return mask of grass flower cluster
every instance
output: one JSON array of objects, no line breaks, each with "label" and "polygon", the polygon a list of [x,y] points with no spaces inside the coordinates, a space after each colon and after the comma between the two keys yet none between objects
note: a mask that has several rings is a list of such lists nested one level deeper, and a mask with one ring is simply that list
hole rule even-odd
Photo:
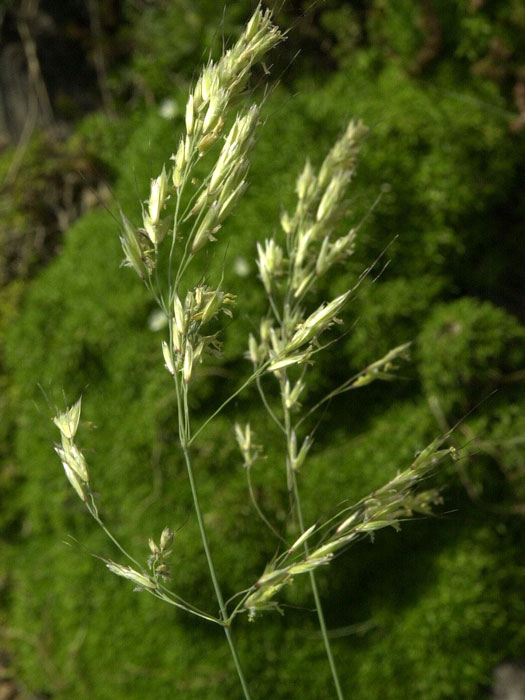
[{"label": "grass flower cluster", "polygon": [[[306,419],[326,401],[378,379],[390,379],[408,350],[408,344],[399,346],[333,390],[313,407],[301,405],[307,393],[309,368],[336,338],[327,334],[340,320],[361,279],[338,296],[320,303],[313,301],[319,280],[343,265],[357,243],[358,227],[346,228],[348,190],[355,173],[358,153],[367,129],[361,122],[351,121],[316,171],[308,159],[296,182],[296,210],[281,214],[281,235],[258,242],[256,262],[267,299],[267,311],[258,323],[258,332],[247,337],[247,356],[253,370],[239,388],[197,429],[193,427],[189,401],[196,366],[209,355],[221,357],[220,319],[223,314],[231,317],[236,303],[235,295],[203,278],[195,285],[189,281],[203,251],[215,245],[221,230],[247,186],[250,154],[260,120],[259,106],[242,107],[240,100],[252,68],[285,37],[272,22],[271,13],[258,7],[236,43],[216,62],[208,61],[188,98],[185,113],[185,130],[162,172],[151,180],[149,196],[142,206],[142,225],[136,226],[122,213],[121,241],[126,265],[133,269],[156,301],[167,322],[168,333],[158,350],[173,384],[178,413],[178,436],[192,493],[195,514],[216,598],[216,614],[200,609],[170,588],[170,555],[177,556],[173,532],[167,526],[157,539],[149,538],[149,556],[142,564],[126,551],[100,518],[85,456],[75,442],[81,414],[81,399],[54,418],[62,441],[55,448],[70,482],[89,512],[123,554],[123,563],[102,558],[110,571],[165,602],[223,628],[245,697],[252,697],[232,635],[232,625],[237,616],[245,614],[252,620],[266,610],[280,610],[278,596],[298,575],[308,575],[337,697],[344,697],[331,648],[315,574],[357,540],[385,527],[399,528],[400,522],[416,513],[428,514],[440,498],[438,491],[418,488],[439,461],[451,452],[442,446],[447,436],[434,440],[401,474],[357,503],[343,506],[312,525],[305,522],[301,505],[299,478],[314,442],[314,432],[305,432]],[[281,540],[281,549],[258,578],[226,603],[216,571],[192,463],[193,443],[210,422],[234,397],[253,384],[282,437],[283,473],[290,500],[290,519],[296,531],[294,543],[287,543],[258,504],[250,480],[250,470],[265,452],[250,424],[235,424],[235,436],[241,453],[255,510]],[[207,176],[199,176],[205,163]]]}]

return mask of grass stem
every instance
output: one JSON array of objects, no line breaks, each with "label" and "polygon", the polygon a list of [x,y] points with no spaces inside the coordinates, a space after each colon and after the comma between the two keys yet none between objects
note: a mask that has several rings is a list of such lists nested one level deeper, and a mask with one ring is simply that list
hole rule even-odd
[{"label": "grass stem", "polygon": [[[305,532],[304,520],[302,512],[302,508],[295,470],[292,465],[291,451],[292,429],[290,411],[285,402],[284,397],[284,388],[285,380],[281,380],[281,390],[287,443],[288,447],[287,468],[287,478],[289,486],[292,490],[294,508],[301,535]],[[342,690],[326,626],[325,618],[314,571],[310,571],[309,576],[321,632],[338,700],[344,700],[344,696]],[[309,550],[306,540],[303,545],[306,556],[308,556]]]},{"label": "grass stem", "polygon": [[[323,609],[318,589],[315,572],[310,570],[309,577],[316,607],[320,628],[335,687],[338,700],[344,700],[344,697],[331,647],[330,640],[326,626]],[[305,531],[304,523],[296,476],[293,471],[292,478],[295,501],[295,507],[301,534]],[[306,541],[303,546],[307,556],[309,549]]]},{"label": "grass stem", "polygon": [[207,534],[197,492],[195,480],[189,452],[186,442],[181,441],[181,445],[185,460],[189,481],[202,542],[206,557],[210,574],[220,610],[221,617],[225,624],[223,628],[228,642],[234,663],[246,700],[250,700],[251,698],[245,677],[241,666],[239,657],[234,643],[230,627],[227,621],[228,617],[224,600],[213,562]]}]

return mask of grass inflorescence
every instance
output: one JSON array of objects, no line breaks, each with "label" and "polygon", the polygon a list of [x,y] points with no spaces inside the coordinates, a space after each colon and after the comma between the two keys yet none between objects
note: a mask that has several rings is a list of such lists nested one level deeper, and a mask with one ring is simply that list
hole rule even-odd
[{"label": "grass inflorescence", "polygon": [[[170,588],[170,560],[177,548],[174,533],[167,526],[157,539],[148,537],[149,557],[141,563],[127,552],[100,517],[86,459],[76,440],[81,411],[81,399],[54,418],[62,439],[56,449],[70,483],[91,515],[122,553],[120,563],[101,557],[110,571],[166,603],[223,628],[245,697],[251,696],[231,630],[237,616],[247,614],[251,621],[266,610],[282,610],[277,596],[299,576],[308,574],[337,698],[344,697],[332,651],[315,574],[358,539],[387,527],[399,528],[400,522],[416,513],[428,514],[441,497],[436,490],[419,488],[440,459],[450,454],[443,437],[435,440],[422,451],[407,469],[357,503],[343,505],[330,515],[321,515],[314,524],[306,524],[301,503],[299,480],[314,442],[314,430],[306,432],[307,419],[326,401],[377,380],[391,379],[399,361],[406,357],[408,344],[400,345],[333,390],[313,406],[302,405],[308,394],[309,369],[336,339],[332,331],[343,323],[344,313],[362,278],[337,296],[320,303],[314,299],[320,282],[328,273],[337,274],[358,245],[358,226],[348,226],[348,191],[356,172],[358,153],[368,129],[360,122],[351,120],[316,171],[308,159],[296,182],[296,210],[281,213],[281,235],[258,241],[256,261],[268,308],[246,340],[247,356],[253,368],[239,388],[214,411],[197,430],[193,427],[190,398],[197,365],[222,354],[220,319],[231,317],[238,302],[232,293],[202,276],[197,285],[191,282],[196,260],[222,241],[222,228],[247,187],[250,154],[260,122],[259,105],[241,106],[251,69],[285,37],[272,22],[271,13],[258,7],[236,43],[216,62],[208,61],[188,97],[184,120],[185,128],[176,148],[157,176],[151,179],[149,196],[142,206],[142,222],[137,226],[122,212],[121,238],[125,265],[136,273],[158,305],[168,330],[158,352],[172,381],[177,408],[178,436],[192,493],[193,505],[216,599],[217,613],[203,610]],[[264,454],[264,445],[249,424],[236,424],[235,431],[256,512],[280,539],[280,549],[257,580],[226,602],[215,567],[192,460],[195,442],[212,419],[236,396],[253,385],[282,438],[283,474],[289,497],[289,515],[296,536],[289,543],[260,508],[250,482],[250,469]]]}]

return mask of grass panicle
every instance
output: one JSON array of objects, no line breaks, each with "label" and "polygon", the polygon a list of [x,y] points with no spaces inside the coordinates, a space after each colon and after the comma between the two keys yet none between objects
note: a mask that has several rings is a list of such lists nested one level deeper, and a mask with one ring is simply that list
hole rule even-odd
[{"label": "grass panicle", "polygon": [[[281,214],[282,238],[272,237],[256,243],[256,261],[268,308],[258,323],[259,333],[248,335],[246,347],[253,369],[240,388],[195,432],[189,405],[196,365],[210,356],[221,357],[220,317],[232,317],[237,298],[220,284],[212,287],[203,277],[196,285],[191,282],[193,261],[222,236],[221,229],[247,187],[250,154],[260,120],[259,106],[243,107],[239,99],[246,88],[251,69],[285,37],[273,23],[271,13],[258,7],[237,42],[216,62],[209,60],[190,92],[184,115],[184,133],[160,173],[152,179],[139,226],[122,213],[121,241],[125,265],[134,270],[150,292],[167,321],[167,333],[158,352],[172,380],[178,415],[178,436],[192,494],[194,510],[216,599],[210,606],[213,612],[202,610],[169,588],[171,562],[177,559],[177,539],[167,526],[158,539],[147,538],[149,553],[143,564],[127,553],[102,520],[97,509],[87,460],[75,441],[81,418],[81,399],[54,418],[62,440],[55,448],[70,483],[88,511],[123,555],[123,563],[101,557],[108,569],[156,598],[223,628],[245,698],[250,698],[249,685],[242,668],[231,629],[236,616],[247,613],[251,621],[264,611],[281,609],[277,597],[299,575],[308,574],[337,698],[343,697],[315,575],[355,541],[385,527],[399,528],[400,523],[414,514],[428,514],[440,500],[438,491],[418,489],[437,463],[451,451],[442,447],[443,438],[432,442],[406,470],[356,504],[346,506],[330,517],[308,525],[303,518],[299,482],[314,442],[314,431],[305,432],[305,421],[325,401],[379,379],[392,379],[399,361],[406,358],[408,343],[397,347],[334,390],[312,408],[302,405],[308,393],[309,370],[334,324],[339,324],[357,285],[321,303],[315,298],[319,281],[349,258],[356,247],[358,226],[348,227],[348,191],[355,174],[359,150],[368,130],[360,121],[351,121],[316,170],[308,159],[296,182],[296,210]],[[290,500],[290,518],[295,534],[293,544],[286,543],[259,506],[250,481],[251,468],[264,454],[264,445],[257,442],[249,423],[235,426],[235,436],[248,477],[250,494],[257,513],[282,541],[281,549],[254,583],[226,603],[216,570],[192,462],[193,442],[214,416],[250,385],[256,385],[265,406],[282,435],[283,473]],[[278,388],[279,400],[274,406],[267,397],[265,384],[271,382]],[[207,175],[202,176],[203,163],[207,164]],[[263,469],[274,466],[266,460]]]}]

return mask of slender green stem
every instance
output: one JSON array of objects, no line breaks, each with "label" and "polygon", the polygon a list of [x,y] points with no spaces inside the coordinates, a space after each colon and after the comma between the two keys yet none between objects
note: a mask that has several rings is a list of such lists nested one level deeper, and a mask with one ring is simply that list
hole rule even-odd
[{"label": "slender green stem", "polygon": [[282,320],[278,309],[271,293],[268,294],[268,299],[272,310],[279,324],[282,324]]},{"label": "slender green stem", "polygon": [[223,621],[216,618],[212,616],[207,614],[182,605],[175,600],[168,594],[162,592],[160,587],[158,591],[151,591],[152,595],[165,602],[178,608],[195,615],[207,621],[212,622],[221,626],[224,625]]},{"label": "slender green stem", "polygon": [[281,535],[268,519],[265,515],[258,503],[256,497],[253,487],[251,476],[251,467],[247,467],[246,473],[247,477],[248,488],[251,500],[254,507],[257,513],[261,519],[276,537],[282,542],[285,542]]},{"label": "slender green stem", "polygon": [[236,595],[241,597],[240,601],[237,604],[231,613],[228,619],[229,624],[237,615],[241,613],[245,602],[254,590],[256,590],[256,586],[251,586],[250,588],[240,592]]},{"label": "slender green stem", "polygon": [[267,399],[261,383],[260,376],[256,377],[256,383],[259,394],[264,405],[268,413],[272,419],[284,434],[285,432],[285,428],[271,407]]},{"label": "slender green stem", "polygon": [[198,429],[188,441],[188,445],[189,447],[200,433],[222,410],[248,386],[258,377],[263,373],[268,365],[268,363],[266,363],[260,367],[232,394],[205,420]]},{"label": "slender green stem", "polygon": [[[292,445],[292,439],[293,431],[290,412],[285,400],[285,387],[287,379],[287,374],[285,369],[279,377],[288,455],[286,462],[288,488],[293,509],[296,514],[301,534],[305,532],[304,522],[295,469],[293,464]],[[281,316],[275,312],[271,297],[270,303],[276,319],[281,324],[281,336],[283,340],[290,335],[290,320],[294,315],[306,291],[296,300],[294,305],[291,283],[295,275],[294,250],[297,242],[293,237],[289,242],[289,259],[288,282],[286,286],[283,302],[283,312]],[[344,700],[343,694],[328,635],[322,606],[314,571],[310,571],[309,576],[320,627],[338,700]],[[306,556],[309,550],[306,540],[303,545]]]},{"label": "slender green stem", "polygon": [[[327,630],[321,601],[314,571],[310,571],[309,576],[317,612],[320,627],[324,643],[325,649],[329,663],[338,700],[344,700],[344,696],[342,690],[337,670],[333,656],[330,641]],[[296,511],[299,525],[301,532],[305,531],[299,494],[296,476],[293,471],[292,476],[295,500]],[[309,549],[306,542],[303,544],[306,555],[308,555]]]},{"label": "slender green stem", "polygon": [[137,568],[141,569],[142,567],[140,563],[130,555],[112,534],[108,529],[100,518],[97,514],[90,510],[92,516],[107,536],[126,558],[132,562]]},{"label": "slender green stem", "polygon": [[[281,381],[281,390],[288,450],[287,465],[287,479],[293,494],[294,507],[298,522],[301,534],[305,532],[304,522],[296,474],[292,464],[291,448],[292,430],[290,411],[287,407],[284,398],[284,386],[285,380]],[[316,579],[314,571],[310,571],[309,576],[317,613],[326,653],[329,663],[338,700],[344,700],[344,696],[342,690],[326,626],[323,609],[319,593]],[[306,540],[303,545],[306,556],[310,551]]]},{"label": "slender green stem", "polygon": [[196,514],[201,537],[207,561],[210,574],[217,599],[219,605],[225,633],[239,678],[246,700],[250,700],[251,697],[232,636],[231,630],[229,625],[227,611],[222,593],[215,569],[203,517],[198,497],[192,465],[186,441],[181,441],[181,445],[185,460]]}]

